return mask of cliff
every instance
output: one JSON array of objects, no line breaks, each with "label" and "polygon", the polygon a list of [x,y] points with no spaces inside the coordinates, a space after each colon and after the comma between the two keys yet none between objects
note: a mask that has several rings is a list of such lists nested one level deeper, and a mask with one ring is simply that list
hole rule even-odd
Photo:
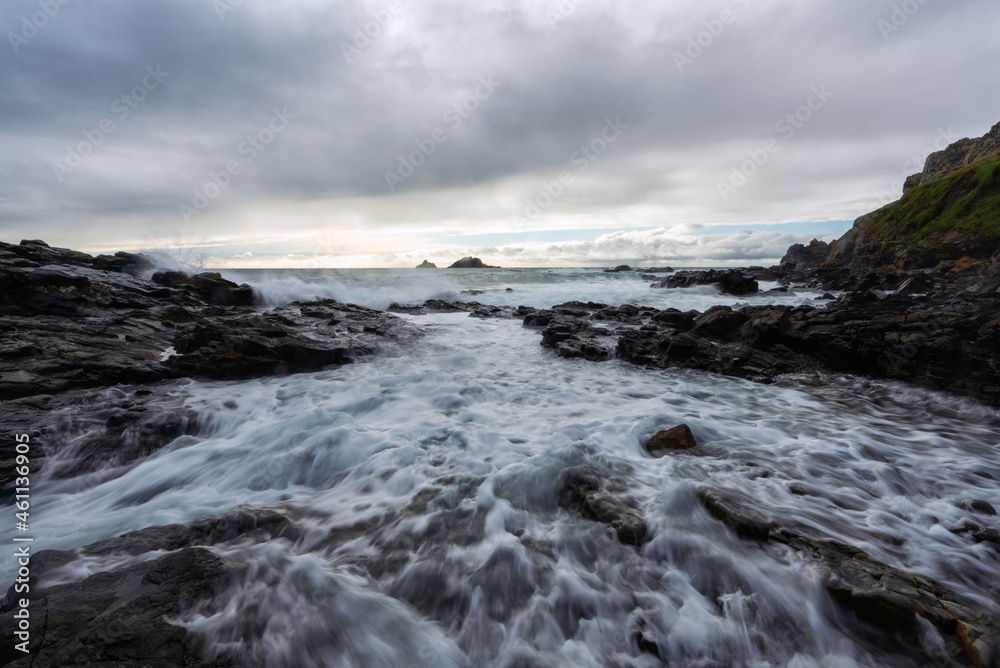
[{"label": "cliff", "polygon": [[795,263],[797,270],[844,268],[856,273],[879,269],[896,271],[937,267],[940,263],[961,260],[967,264],[996,258],[1000,241],[1000,122],[984,137],[975,140],[963,139],[928,157],[923,172],[909,178],[901,199],[858,218],[851,229],[844,236],[830,244],[828,253],[816,242],[809,247],[791,246],[781,264]]},{"label": "cliff", "polygon": [[997,123],[986,135],[977,139],[962,139],[950,145],[942,151],[933,153],[926,159],[923,171],[907,178],[903,188],[904,194],[921,185],[928,184],[952,174],[960,170],[1000,154],[1000,123]]}]

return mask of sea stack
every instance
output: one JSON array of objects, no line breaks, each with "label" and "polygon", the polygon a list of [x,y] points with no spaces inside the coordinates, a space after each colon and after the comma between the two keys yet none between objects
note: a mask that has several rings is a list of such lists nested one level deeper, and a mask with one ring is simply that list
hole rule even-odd
[{"label": "sea stack", "polygon": [[449,268],[469,268],[484,269],[501,268],[498,266],[492,266],[484,264],[481,259],[475,257],[467,256],[453,263]]}]

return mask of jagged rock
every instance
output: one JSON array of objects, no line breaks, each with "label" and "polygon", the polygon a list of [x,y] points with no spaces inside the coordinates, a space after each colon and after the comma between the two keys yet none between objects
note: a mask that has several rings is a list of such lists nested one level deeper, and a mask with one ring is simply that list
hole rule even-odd
[{"label": "jagged rock", "polygon": [[501,268],[497,266],[492,266],[484,264],[481,259],[473,257],[465,257],[451,264],[448,268],[487,268],[485,269]]},{"label": "jagged rock", "polygon": [[100,270],[129,273],[134,276],[138,276],[154,267],[154,262],[146,256],[141,254],[135,254],[119,251],[112,256],[104,255],[99,255],[93,259],[93,268]]},{"label": "jagged rock", "polygon": [[239,378],[318,369],[325,365],[345,363],[374,350],[373,340],[410,338],[417,331],[393,315],[330,301],[279,308],[259,313],[248,307],[253,301],[253,289],[224,280],[216,273],[190,277],[180,272],[159,272],[147,281],[126,273],[92,268],[90,257],[75,252],[32,243],[16,246],[0,243],[0,307],[6,315],[0,323],[0,399],[59,393],[70,389],[136,383],[154,383],[164,379],[187,376]]},{"label": "jagged rock", "polygon": [[767,542],[774,523],[771,519],[759,512],[742,505],[729,496],[716,491],[708,490],[702,492],[698,497],[710,515],[722,522],[738,535],[742,537],[763,542]]},{"label": "jagged rock", "polygon": [[960,170],[1000,154],[1000,123],[996,123],[988,133],[977,139],[962,139],[937,152],[932,153],[927,157],[922,171],[907,178],[903,187],[903,194],[907,193],[923,184],[927,184],[948,176]]},{"label": "jagged rock", "polygon": [[661,457],[670,452],[690,449],[696,447],[697,444],[691,431],[687,424],[682,424],[670,429],[659,431],[646,442],[644,446],[645,450],[656,457]]},{"label": "jagged rock", "polygon": [[[11,641],[0,647],[0,663],[7,665],[111,665],[138,668],[142,666],[236,666],[227,658],[207,665],[201,661],[202,646],[199,640],[171,621],[200,601],[220,592],[225,585],[228,567],[221,558],[204,548],[187,548],[149,561],[144,561],[108,572],[99,572],[81,581],[37,590],[37,582],[50,568],[73,560],[75,554],[42,552],[31,558],[33,586],[31,609],[45,623],[32,637],[30,656],[16,652]],[[15,595],[12,588],[0,606],[0,630],[7,638],[13,638],[16,621],[13,617]]]},{"label": "jagged rock", "polygon": [[989,668],[1000,649],[1000,618],[991,610],[964,598],[929,579],[894,568],[873,559],[861,550],[835,541],[809,535],[796,527],[779,527],[774,519],[755,509],[735,492],[716,490],[703,490],[699,497],[708,512],[742,537],[757,541],[781,543],[815,562],[823,576],[825,588],[834,600],[862,621],[889,633],[916,634],[919,629],[918,616],[930,622],[946,637],[955,641],[945,645],[954,660],[984,668]]},{"label": "jagged rock", "polygon": [[795,244],[791,245],[780,262],[780,267],[787,269],[794,269],[800,272],[810,270],[820,263],[825,261],[829,258],[831,250],[829,244],[814,238],[808,246],[801,244]]},{"label": "jagged rock", "polygon": [[[234,667],[240,664],[224,655],[206,663],[202,639],[176,624],[176,620],[219,593],[241,573],[242,566],[233,560],[220,558],[204,547],[236,541],[260,542],[280,538],[296,541],[301,530],[277,512],[250,507],[239,507],[221,516],[202,518],[187,525],[151,527],[94,543],[75,552],[45,551],[33,555],[30,561],[31,612],[41,624],[33,634],[28,657],[15,650],[9,642],[0,649],[0,665],[110,665],[137,668],[148,666],[197,666]],[[81,557],[117,556],[110,568],[75,582],[41,588],[49,573]],[[0,631],[12,639],[19,595],[12,586],[0,604]],[[157,551],[168,553],[151,560],[129,559]]]},{"label": "jagged rock", "polygon": [[433,268],[437,268],[435,264],[428,261],[429,260],[424,260],[421,264],[416,267],[418,269]]},{"label": "jagged rock", "polygon": [[717,284],[724,293],[736,295],[752,294],[759,292],[759,285],[756,279],[746,277],[740,270],[715,270],[699,271],[694,270],[677,272],[672,275],[661,280],[656,287],[663,288],[686,288],[700,285]]},{"label": "jagged rock", "polygon": [[925,294],[934,288],[935,283],[933,279],[926,274],[921,273],[905,280],[896,290],[896,294],[904,295]]}]

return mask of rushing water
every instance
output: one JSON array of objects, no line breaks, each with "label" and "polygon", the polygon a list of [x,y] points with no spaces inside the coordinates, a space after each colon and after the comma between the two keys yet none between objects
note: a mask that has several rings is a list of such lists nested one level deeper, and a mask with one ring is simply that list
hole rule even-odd
[{"label": "rushing water", "polygon": [[[32,525],[43,547],[71,548],[134,529],[224,512],[240,504],[274,507],[307,529],[303,540],[213,548],[248,566],[246,578],[179,622],[211,639],[212,646],[270,666],[659,666],[662,661],[638,646],[650,642],[671,666],[802,666],[919,665],[916,659],[863,637],[826,594],[815,568],[787,548],[742,540],[708,515],[696,498],[702,487],[735,490],[777,518],[863,549],[886,563],[933,578],[986,604],[997,596],[997,552],[947,531],[968,516],[958,503],[979,498],[1000,507],[1000,415],[971,402],[891,384],[836,377],[795,379],[768,386],[692,371],[649,371],[616,361],[601,363],[561,359],[539,345],[539,334],[515,320],[478,320],[461,313],[406,317],[427,328],[427,336],[404,350],[390,350],[357,364],[316,373],[242,382],[169,384],[161,390],[199,414],[201,429],[129,468],[41,482],[33,490]],[[572,299],[703,309],[715,303],[814,303],[815,293],[773,293],[737,300],[709,290],[653,291],[635,275],[607,275],[590,270],[429,271],[360,272],[233,275],[252,282],[272,304],[299,298],[328,297],[376,306],[486,290],[473,298],[483,303],[546,306]],[[640,550],[620,544],[611,529],[558,507],[559,472],[576,465],[592,466],[640,510],[652,537]],[[656,460],[645,454],[640,445],[653,432],[683,422],[691,426],[700,447]],[[65,579],[76,579],[110,566],[96,558],[76,563]]]}]

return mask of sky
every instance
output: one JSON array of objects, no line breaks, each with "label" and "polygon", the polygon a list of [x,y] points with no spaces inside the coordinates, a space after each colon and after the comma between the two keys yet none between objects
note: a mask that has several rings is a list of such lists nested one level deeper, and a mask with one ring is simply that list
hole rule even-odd
[{"label": "sky", "polygon": [[692,265],[769,264],[792,243],[839,237],[855,218],[900,197],[903,178],[921,170],[925,156],[960,138],[981,136],[1000,119],[1000,0],[646,0],[142,0],[3,0],[0,17],[0,240],[36,239],[89,252],[159,249],[218,267],[414,266],[425,258],[440,265],[470,254],[503,266],[577,266],[631,263]]}]

